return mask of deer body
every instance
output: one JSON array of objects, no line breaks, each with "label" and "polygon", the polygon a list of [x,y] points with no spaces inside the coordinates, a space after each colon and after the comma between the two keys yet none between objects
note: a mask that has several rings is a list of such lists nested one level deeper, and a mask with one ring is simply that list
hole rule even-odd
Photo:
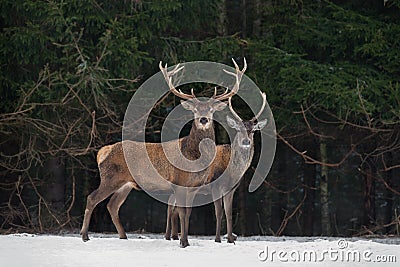
[{"label": "deer body", "polygon": [[[135,157],[135,155],[144,155],[140,151],[143,147],[143,143],[132,141],[125,141],[104,147],[99,150],[97,157],[97,161],[100,173],[100,187],[88,196],[83,225],[81,232],[83,241],[89,240],[88,235],[88,228],[92,212],[96,205],[112,194],[113,194],[107,206],[113,222],[117,229],[120,239],[126,239],[126,235],[118,216],[118,212],[120,207],[125,200],[132,188],[136,190],[140,190],[140,186],[135,179],[139,177],[145,182],[146,189],[157,191],[165,191],[172,192],[173,190],[170,183],[177,185],[189,187],[196,187],[207,182],[205,181],[209,176],[209,170],[192,173],[180,170],[172,165],[165,155],[164,150],[174,149],[177,141],[179,147],[185,151],[182,153],[186,158],[194,160],[198,158],[200,154],[198,147],[200,142],[203,138],[215,139],[214,131],[212,126],[198,134],[196,126],[192,128],[189,136],[163,143],[146,143],[145,148],[149,157],[151,166],[141,158]],[[152,166],[168,183],[160,183],[160,180],[150,176],[143,177]],[[129,170],[125,160],[123,148],[128,156],[128,161],[135,166],[135,170]],[[185,218],[181,218],[181,223],[186,224]],[[188,216],[184,212],[183,216]]]},{"label": "deer body", "polygon": [[[267,120],[263,120],[255,123],[256,119],[260,116],[265,107],[266,101],[266,96],[262,93],[263,103],[261,110],[252,120],[244,121],[240,118],[232,108],[230,98],[229,101],[229,107],[236,120],[228,116],[227,121],[229,126],[237,131],[234,139],[231,145],[218,145],[215,158],[211,166],[210,178],[207,181],[213,181],[226,172],[231,182],[227,184],[220,184],[212,189],[221,193],[226,192],[231,188],[231,190],[220,198],[214,201],[216,220],[216,233],[215,242],[221,242],[220,235],[220,231],[223,212],[222,203],[224,207],[227,224],[228,243],[234,243],[235,238],[232,231],[232,206],[234,194],[246,170],[250,167],[254,152],[254,140],[253,136],[255,131],[260,130],[267,124]],[[171,232],[170,225],[172,220],[172,238],[176,240],[178,227],[177,222],[177,214],[171,205],[168,209],[167,220],[166,239],[169,239]]]},{"label": "deer body", "polygon": [[[174,191],[175,187],[171,184],[188,187],[196,187],[205,183],[210,176],[211,168],[209,167],[197,172],[190,172],[174,167],[166,156],[164,151],[180,149],[182,153],[176,153],[176,157],[184,157],[190,160],[197,160],[201,155],[198,144],[204,139],[209,139],[215,142],[215,138],[213,122],[213,115],[215,111],[219,111],[225,108],[226,104],[220,101],[227,99],[238,92],[241,78],[246,68],[246,61],[242,72],[237,65],[233,60],[237,73],[226,72],[236,77],[236,83],[230,92],[226,91],[221,95],[217,95],[215,90],[214,96],[205,102],[197,99],[192,90],[191,95],[185,94],[175,88],[172,83],[172,75],[183,69],[178,66],[170,71],[160,63],[160,69],[172,93],[189,101],[181,102],[184,108],[193,112],[194,118],[189,136],[163,143],[140,143],[132,141],[125,141],[104,147],[99,150],[97,157],[97,161],[100,173],[100,186],[88,196],[81,233],[83,241],[89,240],[88,231],[91,215],[96,205],[111,195],[112,196],[107,206],[109,213],[121,239],[126,239],[127,237],[118,216],[119,209],[126,199],[131,189],[140,190],[137,179],[141,179],[141,184],[145,186],[147,190],[162,191]],[[189,245],[187,237],[191,207],[182,206],[177,208],[181,225],[182,232],[180,246],[185,247]],[[184,191],[189,205],[197,191]],[[145,148],[149,157],[150,163],[138,157]],[[158,175],[149,175],[148,169],[154,168],[165,181],[157,179]],[[127,162],[135,168],[128,168]]]},{"label": "deer body", "polygon": [[[239,185],[244,172],[249,168],[254,152],[254,147],[246,148],[241,148],[237,143],[239,138],[234,138],[233,145],[234,148],[232,152],[231,145],[226,144],[217,146],[216,156],[211,166],[210,175],[208,182],[212,182],[219,177],[226,171],[231,183],[227,184],[223,184],[214,189],[220,192],[226,192],[228,188],[232,187],[232,183],[236,185],[224,196],[214,201],[215,211],[217,221],[216,224],[216,233],[215,242],[221,242],[220,233],[223,210],[225,210],[225,214],[227,222],[227,226],[228,242],[234,242],[234,238],[232,230],[232,205],[234,193]],[[174,240],[178,239],[178,213],[173,206],[170,205],[168,209],[167,220],[166,239],[169,240],[171,235]],[[224,203],[224,209],[222,206]]]}]

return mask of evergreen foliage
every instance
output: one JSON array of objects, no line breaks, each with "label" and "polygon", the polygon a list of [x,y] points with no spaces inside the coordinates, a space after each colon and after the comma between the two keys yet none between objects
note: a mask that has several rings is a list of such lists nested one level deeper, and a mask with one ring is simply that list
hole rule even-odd
[{"label": "evergreen foliage", "polygon": [[[239,60],[245,56],[249,63],[248,74],[267,95],[268,101],[274,113],[279,139],[276,161],[265,186],[252,195],[237,197],[234,215],[248,218],[246,226],[236,224],[235,229],[243,234],[289,234],[300,235],[308,233],[321,234],[321,224],[319,220],[320,202],[321,164],[329,164],[329,202],[333,235],[346,235],[371,233],[395,233],[394,222],[400,211],[399,198],[400,184],[398,180],[400,159],[400,1],[286,0],[282,1],[240,0],[165,0],[153,1],[129,0],[123,1],[51,0],[43,1],[3,0],[0,9],[0,61],[0,156],[0,229],[43,231],[79,226],[86,195],[98,185],[95,154],[100,147],[120,140],[123,115],[130,98],[141,83],[157,71],[159,60],[171,65],[179,62],[205,60],[229,64],[231,57]],[[125,210],[129,216],[122,216],[129,230],[163,231],[165,207],[144,195],[135,192]],[[164,117],[175,104],[174,98],[166,98],[150,119],[153,139],[158,140],[153,131],[160,127],[160,117]],[[302,201],[304,192],[308,192],[304,203],[312,203],[311,226],[301,223],[301,216],[307,212],[301,207],[280,232],[281,223]],[[105,211],[98,211],[94,216],[95,230],[114,230],[103,220],[110,222]],[[193,228],[193,232],[212,234],[214,223],[210,219]],[[328,158],[323,160],[319,153],[321,141],[327,144]],[[201,208],[194,216],[210,218],[211,208]],[[245,106],[238,105],[239,113],[251,116]],[[315,174],[310,185],[310,165]],[[241,210],[239,202],[246,203],[247,210]],[[376,206],[365,206],[370,199]]]}]

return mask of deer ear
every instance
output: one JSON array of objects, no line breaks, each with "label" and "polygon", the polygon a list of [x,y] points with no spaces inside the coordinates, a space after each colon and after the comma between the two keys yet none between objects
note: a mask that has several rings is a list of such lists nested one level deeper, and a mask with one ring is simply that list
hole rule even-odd
[{"label": "deer ear", "polygon": [[221,102],[219,101],[213,105],[214,109],[217,111],[222,111],[225,107],[226,109],[227,104],[225,102]]},{"label": "deer ear", "polygon": [[181,104],[184,109],[192,111],[194,108],[192,101],[189,101],[181,100]]},{"label": "deer ear", "polygon": [[253,126],[253,131],[261,130],[262,129],[267,125],[268,121],[267,119],[263,119],[265,120],[258,121],[256,125]]},{"label": "deer ear", "polygon": [[236,120],[233,119],[233,118],[228,115],[226,117],[228,126],[235,129],[239,129],[239,127],[236,121]]}]

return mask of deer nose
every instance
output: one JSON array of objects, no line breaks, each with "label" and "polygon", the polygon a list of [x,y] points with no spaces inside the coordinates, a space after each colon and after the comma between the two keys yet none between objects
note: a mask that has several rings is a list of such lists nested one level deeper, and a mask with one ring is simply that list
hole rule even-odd
[{"label": "deer nose", "polygon": [[208,119],[204,117],[201,117],[200,119],[200,123],[204,125],[204,124],[208,123]]},{"label": "deer nose", "polygon": [[250,144],[250,140],[248,139],[246,139],[242,141],[242,145],[245,146],[249,146]]}]

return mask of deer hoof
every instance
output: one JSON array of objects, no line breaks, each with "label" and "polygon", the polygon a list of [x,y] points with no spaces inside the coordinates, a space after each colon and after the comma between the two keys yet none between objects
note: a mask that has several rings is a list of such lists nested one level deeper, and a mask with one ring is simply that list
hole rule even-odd
[{"label": "deer hoof", "polygon": [[171,240],[171,237],[169,236],[165,236],[166,241],[167,240]]},{"label": "deer hoof", "polygon": [[86,234],[82,234],[82,238],[83,242],[86,242],[90,240],[87,233]]},{"label": "deer hoof", "polygon": [[181,248],[187,248],[185,247],[189,246],[189,244],[187,240],[185,241],[181,240],[180,245]]},{"label": "deer hoof", "polygon": [[118,237],[121,239],[123,239],[127,240],[128,239],[126,235]]},{"label": "deer hoof", "polygon": [[215,238],[215,242],[221,243],[221,239],[219,238]]},{"label": "deer hoof", "polygon": [[179,237],[177,235],[173,235],[172,238],[174,240],[179,240]]},{"label": "deer hoof", "polygon": [[228,237],[227,241],[228,243],[232,243],[235,244],[235,238],[231,237]]}]

